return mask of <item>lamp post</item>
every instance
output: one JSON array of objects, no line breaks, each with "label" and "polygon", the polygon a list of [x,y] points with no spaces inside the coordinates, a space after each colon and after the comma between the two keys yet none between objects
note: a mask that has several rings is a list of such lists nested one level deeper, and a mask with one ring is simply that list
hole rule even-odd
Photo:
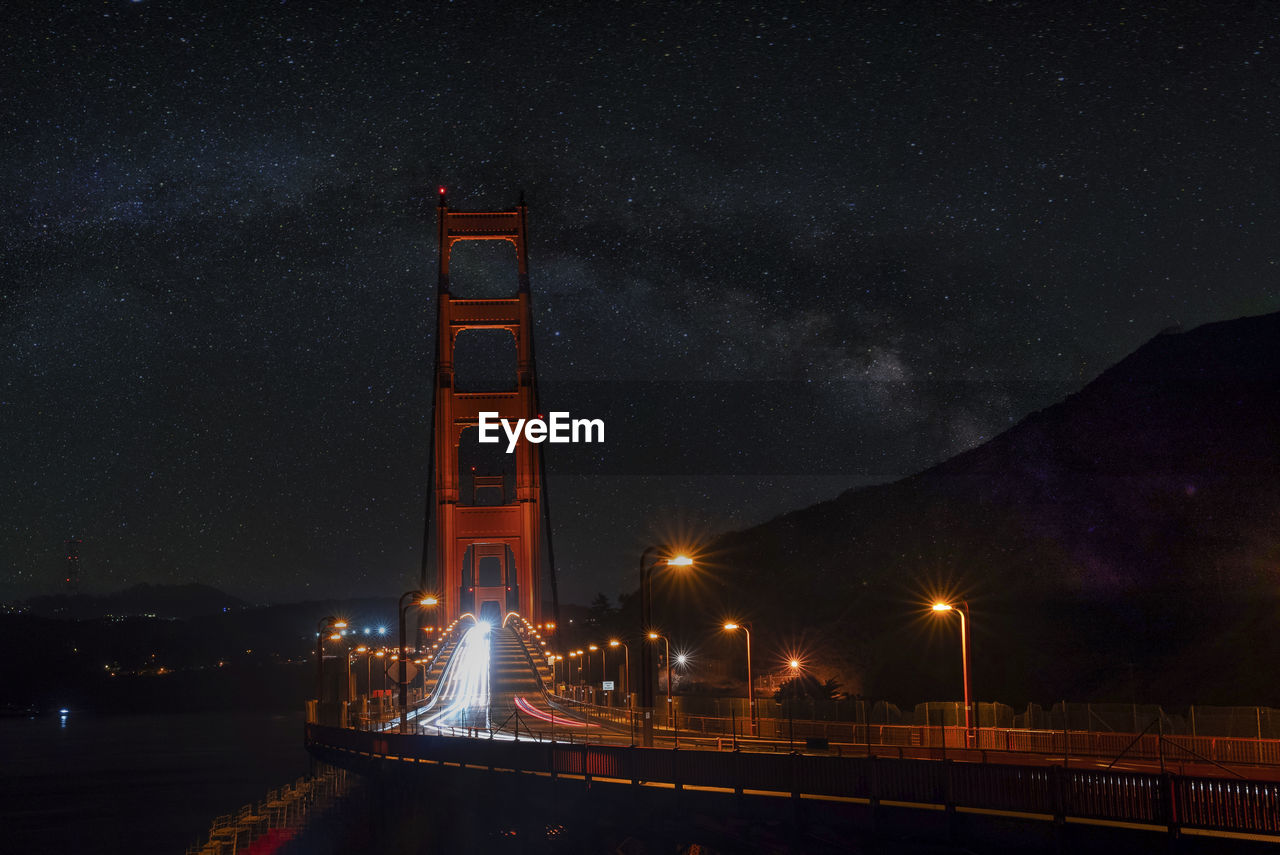
[{"label": "lamp post", "polygon": [[371,696],[372,692],[371,685],[371,649],[366,645],[362,645],[355,648],[355,653],[366,655],[366,695]]},{"label": "lamp post", "polygon": [[794,703],[798,696],[800,686],[798,682],[801,663],[796,659],[791,659],[788,663],[791,673],[792,697],[789,701],[788,706],[789,728],[789,745],[790,751],[794,752]]},{"label": "lamp post", "polygon": [[626,696],[631,735],[631,741],[633,748],[635,743],[635,727],[634,704],[630,688],[631,675],[629,661],[629,645],[617,639],[612,639],[609,643],[611,647],[621,646],[624,650],[624,689]]},{"label": "lamp post", "polygon": [[[349,690],[356,681],[356,674],[354,670],[356,662],[356,654],[364,650],[364,646],[352,650],[348,645],[347,652],[347,686]],[[360,691],[354,691],[348,700],[355,700]],[[357,684],[356,689],[361,689]]]},{"label": "lamp post", "polygon": [[347,701],[353,700],[351,690],[354,679],[352,670],[353,662],[352,651],[348,643],[344,658],[345,660],[345,668],[344,668],[346,680],[342,693]]},{"label": "lamp post", "polygon": [[610,705],[611,697],[611,693],[603,688],[603,684],[607,679],[609,675],[608,671],[607,662],[608,647],[601,647],[602,665],[602,674],[601,683],[606,705]]},{"label": "lamp post", "polygon": [[956,612],[960,618],[963,686],[965,718],[965,738],[966,746],[972,742],[972,725],[969,672],[968,665],[968,632],[969,622],[968,617],[969,609],[966,601],[956,604],[942,602],[935,602],[931,609],[936,613]]},{"label": "lamp post", "polygon": [[586,679],[590,702],[595,703],[596,695],[592,680],[591,659],[591,653],[600,649],[596,644],[589,644],[587,655],[587,674]]},{"label": "lamp post", "polygon": [[[652,710],[654,702],[654,679],[652,655],[650,645],[641,645],[640,668],[642,675],[640,686],[640,706],[644,712],[643,743],[646,747],[652,746]],[[650,545],[641,554],[640,563],[641,627],[642,637],[648,633],[652,623],[652,577],[655,564],[650,564],[648,560],[650,553],[659,550],[667,550],[664,546]],[[665,559],[666,566],[675,566],[686,567],[693,564],[692,559],[682,554]]]},{"label": "lamp post", "polygon": [[628,709],[632,706],[630,690],[629,646],[626,643],[616,639],[609,640],[609,647],[617,647],[621,646],[624,650],[624,691],[628,700]]},{"label": "lamp post", "polygon": [[666,716],[668,724],[673,729],[675,744],[678,748],[678,727],[675,721],[675,714],[672,692],[672,674],[669,639],[665,635],[655,632],[649,632],[649,639],[653,641],[662,640],[664,644],[664,655],[666,675],[667,697]]},{"label": "lamp post", "polygon": [[669,639],[663,634],[651,631],[647,637],[652,641],[661,640],[664,644],[664,655],[666,674],[667,697],[668,711],[668,719],[670,716],[670,706],[672,702],[672,691],[671,668],[670,650]]},{"label": "lamp post", "polygon": [[[381,663],[382,677],[382,686],[379,704],[380,710],[386,693],[387,666],[385,661]],[[385,648],[376,652],[374,656],[381,660],[385,660],[386,654]]]},{"label": "lamp post", "polygon": [[323,701],[323,688],[324,684],[323,671],[323,642],[326,635],[330,630],[341,630],[347,626],[346,622],[334,616],[326,616],[319,621],[317,633],[317,677],[316,696],[318,704]]},{"label": "lamp post", "polygon": [[407,728],[408,692],[408,678],[407,674],[408,660],[407,649],[405,637],[406,631],[406,612],[410,605],[407,601],[412,599],[415,604],[422,606],[434,606],[439,602],[438,598],[419,590],[402,593],[398,605],[399,627],[399,667],[398,682],[400,693],[400,728],[403,733]]},{"label": "lamp post", "polygon": [[751,663],[751,644],[749,628],[745,625],[732,622],[728,622],[722,627],[727,631],[734,631],[742,629],[746,637],[748,694],[751,736],[757,736],[757,723]]}]

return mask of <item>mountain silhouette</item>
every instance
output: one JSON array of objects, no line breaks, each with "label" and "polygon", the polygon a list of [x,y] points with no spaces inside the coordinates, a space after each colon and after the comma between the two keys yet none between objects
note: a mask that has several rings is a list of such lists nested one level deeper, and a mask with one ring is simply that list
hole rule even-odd
[{"label": "mountain silhouette", "polygon": [[959,690],[958,628],[927,609],[935,596],[967,600],[971,608],[973,688],[979,698],[1017,704],[1065,699],[1244,704],[1280,702],[1273,665],[1280,653],[1275,626],[1280,610],[1280,319],[1280,312],[1160,334],[1066,400],[1035,413],[983,445],[899,482],[847,491],[837,498],[719,538],[710,551],[725,604],[756,619],[763,650],[802,643],[844,676],[851,691],[908,702],[954,698]]}]

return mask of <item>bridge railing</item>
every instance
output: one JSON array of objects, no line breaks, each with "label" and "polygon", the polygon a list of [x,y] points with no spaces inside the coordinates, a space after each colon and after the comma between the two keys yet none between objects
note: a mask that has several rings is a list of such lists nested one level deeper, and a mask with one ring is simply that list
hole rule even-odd
[{"label": "bridge railing", "polygon": [[[758,721],[758,735],[763,738],[777,740],[821,738],[829,742],[881,746],[956,749],[971,748],[995,752],[1048,754],[1109,759],[1123,758],[1176,763],[1206,762],[1233,765],[1280,765],[1280,739],[1122,733],[1087,731],[1033,730],[1013,728],[974,728],[972,739],[967,739],[964,726],[887,725],[763,718]],[[680,732],[705,736],[743,736],[749,733],[749,721],[740,718],[677,714]]]},{"label": "bridge railing", "polygon": [[366,733],[308,724],[307,748],[328,762],[355,769],[386,760],[456,766],[502,772],[534,772],[552,777],[603,779],[599,783],[709,788],[761,797],[814,798],[871,804],[892,800],[903,806],[927,809],[940,807],[1019,812],[1029,819],[1053,819],[1060,823],[1069,817],[1180,828],[1192,827],[1237,833],[1280,834],[1280,783],[1112,770],[943,761],[936,759],[895,759],[794,754],[685,751],[622,746],[502,741],[388,733]]}]

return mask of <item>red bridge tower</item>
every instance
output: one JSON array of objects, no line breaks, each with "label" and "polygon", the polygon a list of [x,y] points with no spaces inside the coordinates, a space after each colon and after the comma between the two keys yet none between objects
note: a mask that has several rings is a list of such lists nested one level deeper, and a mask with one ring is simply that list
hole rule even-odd
[{"label": "red bridge tower", "polygon": [[[441,618],[448,623],[467,611],[498,624],[508,611],[517,611],[533,622],[541,622],[542,600],[540,588],[541,450],[521,437],[511,455],[515,479],[501,472],[460,472],[460,451],[466,432],[477,428],[480,412],[494,412],[511,421],[538,417],[526,242],[526,208],[523,202],[511,210],[491,212],[450,211],[442,187],[438,211],[439,269],[437,342],[434,399],[433,495],[438,523],[436,542],[436,583],[441,599]],[[450,256],[454,243],[466,240],[507,241],[514,246],[518,277],[518,292],[512,297],[476,299],[455,297],[450,290]],[[491,391],[462,391],[456,387],[454,354],[459,335],[468,330],[504,330],[514,338],[516,354],[515,388]],[[476,501],[483,490],[491,502],[482,505]],[[506,435],[499,432],[501,452],[507,448]]]}]

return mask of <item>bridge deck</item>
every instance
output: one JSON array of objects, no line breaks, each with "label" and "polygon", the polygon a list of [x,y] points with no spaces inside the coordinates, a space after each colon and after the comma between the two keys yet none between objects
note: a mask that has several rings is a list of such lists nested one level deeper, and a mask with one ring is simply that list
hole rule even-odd
[{"label": "bridge deck", "polygon": [[446,647],[438,658],[445,663],[438,672],[433,670],[433,689],[428,698],[409,714],[409,723],[403,729],[398,718],[388,721],[388,729],[425,733],[484,733],[494,738],[513,739],[518,732],[528,736],[571,739],[574,732],[594,731],[598,740],[607,734],[622,739],[624,729],[612,724],[591,721],[588,716],[569,710],[546,694],[543,676],[536,661],[537,651],[529,649],[513,621],[506,626],[493,628],[478,622]]}]

